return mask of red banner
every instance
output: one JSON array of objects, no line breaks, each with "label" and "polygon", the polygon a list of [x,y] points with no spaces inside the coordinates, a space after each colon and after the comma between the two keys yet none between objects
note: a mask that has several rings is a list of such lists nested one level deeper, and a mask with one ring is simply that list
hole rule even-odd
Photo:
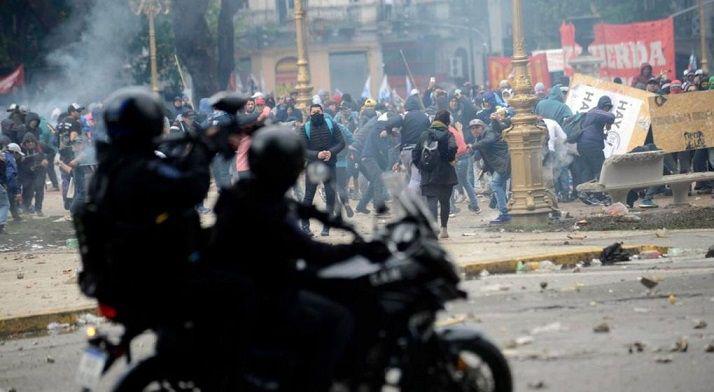
[{"label": "red banner", "polygon": [[17,69],[7,76],[4,77],[0,77],[0,94],[7,94],[13,92],[14,88],[22,86],[24,83],[24,66],[20,65]]},{"label": "red banner", "polygon": [[[588,51],[593,55],[603,60],[600,71],[600,76],[608,78],[620,77],[629,84],[640,72],[640,68],[643,63],[649,63],[653,68],[654,76],[664,72],[668,78],[675,78],[676,74],[675,65],[675,54],[674,23],[672,18],[659,20],[620,25],[610,24],[597,24],[594,28],[595,38]],[[561,41],[567,62],[578,55],[582,50],[575,42],[575,27],[571,24],[563,24],[560,29],[561,35]],[[566,74],[572,75],[573,71],[566,63]]]},{"label": "red banner", "polygon": [[[492,56],[488,58],[488,66],[489,82],[492,89],[498,88],[500,80],[510,80],[512,69],[511,57],[494,57]],[[551,81],[547,63],[547,57],[545,52],[537,55],[529,57],[529,69],[531,77],[531,81],[533,85],[539,82],[543,83],[547,89],[551,87]]]}]

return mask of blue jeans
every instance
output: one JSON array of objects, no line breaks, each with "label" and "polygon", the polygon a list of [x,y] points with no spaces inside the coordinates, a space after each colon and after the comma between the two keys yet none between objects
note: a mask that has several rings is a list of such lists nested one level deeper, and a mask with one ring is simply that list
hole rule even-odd
[{"label": "blue jeans", "polygon": [[0,185],[0,226],[4,226],[7,222],[7,218],[9,213],[10,207],[10,203],[8,194],[4,186]]},{"label": "blue jeans", "polygon": [[472,171],[471,158],[470,154],[468,157],[464,158],[458,160],[456,166],[456,172],[459,186],[463,187],[469,199],[470,205],[472,207],[478,207],[478,200],[474,189],[474,185],[469,180],[468,174],[470,167]]},{"label": "blue jeans", "polygon": [[496,198],[497,207],[501,215],[508,215],[507,198],[507,192],[506,188],[509,175],[507,174],[497,172],[493,172],[492,175],[491,186]]}]

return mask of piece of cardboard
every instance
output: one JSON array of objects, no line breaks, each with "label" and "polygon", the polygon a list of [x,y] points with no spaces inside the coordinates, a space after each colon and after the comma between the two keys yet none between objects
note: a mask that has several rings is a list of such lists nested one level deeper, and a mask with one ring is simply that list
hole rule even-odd
[{"label": "piece of cardboard", "polygon": [[675,152],[710,147],[714,147],[714,91],[710,90],[654,97],[649,98],[649,102],[654,142],[660,148],[669,152]]},{"label": "piece of cardboard", "polygon": [[650,114],[648,98],[656,96],[653,93],[581,74],[575,74],[571,79],[569,92],[567,97],[566,103],[574,113],[581,112],[586,112],[596,106],[600,97],[606,95],[610,97],[614,106],[612,111],[616,116],[615,123],[607,133],[604,152],[606,157],[616,154],[623,154],[636,147],[644,144],[650,124]]}]

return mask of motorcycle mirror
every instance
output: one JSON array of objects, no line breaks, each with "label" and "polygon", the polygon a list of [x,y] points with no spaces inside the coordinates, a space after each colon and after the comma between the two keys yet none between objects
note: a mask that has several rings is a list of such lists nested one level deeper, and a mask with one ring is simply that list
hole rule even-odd
[{"label": "motorcycle mirror", "polygon": [[209,100],[210,105],[215,109],[231,114],[234,114],[240,110],[246,105],[247,99],[239,94],[233,93],[223,92],[219,92],[210,97]]},{"label": "motorcycle mirror", "polygon": [[330,178],[330,172],[329,168],[326,164],[319,162],[311,162],[306,169],[306,175],[311,182],[316,183],[326,183]]}]

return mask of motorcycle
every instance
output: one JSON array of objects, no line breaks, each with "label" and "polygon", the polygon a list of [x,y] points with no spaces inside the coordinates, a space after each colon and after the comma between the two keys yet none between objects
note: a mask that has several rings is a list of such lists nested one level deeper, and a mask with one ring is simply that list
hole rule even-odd
[{"label": "motorcycle", "polygon": [[[355,390],[378,391],[387,386],[406,391],[484,391],[507,392],[512,390],[512,379],[508,363],[498,348],[478,331],[464,326],[436,327],[437,315],[449,301],[466,299],[467,294],[458,288],[459,279],[452,261],[439,244],[428,213],[419,199],[400,188],[399,179],[385,179],[395,205],[402,213],[400,218],[375,232],[373,240],[382,241],[390,252],[386,259],[377,261],[358,256],[305,275],[312,277],[306,280],[314,289],[354,310],[358,332],[349,356],[338,370],[333,390]],[[299,357],[280,344],[250,341],[225,351],[226,343],[199,320],[154,328],[157,338],[155,355],[134,365],[115,386],[114,391],[210,390],[282,391],[290,390],[291,381],[300,370]],[[145,329],[114,308],[99,304],[100,313],[110,320],[123,323],[127,328],[117,344],[94,328],[88,329],[89,345],[80,363],[77,379],[86,390],[92,389],[115,362],[123,357],[131,361],[130,342]],[[301,215],[317,219],[334,228],[349,231],[361,242],[362,238],[353,226],[324,212],[302,207]],[[308,168],[308,175],[316,175]]]}]

